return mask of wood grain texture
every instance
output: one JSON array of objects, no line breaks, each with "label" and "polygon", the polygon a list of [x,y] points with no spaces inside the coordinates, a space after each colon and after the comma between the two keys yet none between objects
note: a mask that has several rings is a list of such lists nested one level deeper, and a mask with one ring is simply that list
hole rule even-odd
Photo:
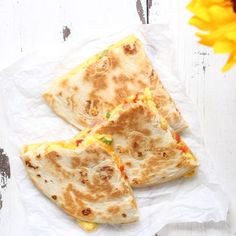
[{"label": "wood grain texture", "polygon": [[[226,74],[221,74],[220,69],[226,58],[223,56],[213,55],[211,49],[198,45],[194,36],[195,29],[187,24],[190,15],[185,8],[188,0],[177,1],[173,0],[139,0],[142,6],[145,23],[157,23],[168,22],[173,33],[173,38],[177,51],[177,60],[176,64],[179,70],[181,79],[185,82],[188,93],[198,109],[207,150],[211,157],[215,160],[216,168],[219,174],[221,183],[231,202],[228,223],[186,224],[177,224],[169,225],[159,232],[157,236],[217,236],[236,235],[236,186],[235,182],[236,174],[235,168],[236,162],[236,91],[236,69]],[[64,41],[63,26],[71,30],[69,36],[67,30],[67,41],[81,37],[86,32],[102,29],[104,25],[121,25],[125,26],[129,24],[141,23],[139,14],[137,12],[137,1],[115,0],[86,1],[80,0],[43,0],[39,1],[21,0],[0,0],[0,50],[1,54],[0,61],[0,70],[26,54],[42,47],[46,44],[52,44]],[[0,145],[4,143],[4,135],[8,132],[0,125]]]},{"label": "wood grain texture", "polygon": [[136,0],[136,9],[139,16],[139,18],[142,23],[143,24],[147,23],[147,16],[146,12],[147,14],[146,7],[146,1],[138,0]]},{"label": "wood grain texture", "polygon": [[7,182],[10,177],[10,169],[9,160],[8,156],[4,153],[4,150],[0,148],[0,211],[3,206],[2,191],[4,191],[7,187]]}]

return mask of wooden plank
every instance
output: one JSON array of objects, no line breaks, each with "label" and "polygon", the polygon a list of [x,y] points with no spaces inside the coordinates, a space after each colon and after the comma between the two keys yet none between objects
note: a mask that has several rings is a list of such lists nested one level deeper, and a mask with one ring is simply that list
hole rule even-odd
[{"label": "wooden plank", "polygon": [[[115,1],[105,0],[96,1],[92,0],[83,1],[85,0],[49,0],[51,1],[43,0],[38,1],[22,0],[0,0],[0,27],[1,31],[0,44],[0,51],[1,55],[0,60],[0,70],[12,63],[16,60],[30,52],[37,50],[44,47],[44,45],[53,44],[63,42],[63,30],[66,26],[70,31],[70,35],[68,36],[68,40],[77,39],[86,35],[95,33],[103,30],[104,27],[124,27],[128,25],[139,24],[140,22],[140,17],[137,13],[137,0],[130,1],[124,0]],[[146,7],[145,0],[140,0],[144,13],[144,17],[146,20]]]},{"label": "wooden plank", "polygon": [[[152,7],[149,13],[150,23],[168,22],[173,33],[173,38],[177,52],[177,66],[179,70],[181,79],[185,82],[188,94],[195,104],[198,110],[202,127],[207,151],[214,159],[216,168],[219,174],[222,185],[232,203],[234,203],[236,198],[236,186],[234,183],[236,158],[235,160],[236,146],[232,144],[236,142],[236,128],[235,124],[236,114],[236,102],[235,89],[236,85],[235,74],[235,69],[227,74],[223,74],[219,71],[224,62],[224,57],[212,54],[212,50],[198,44],[194,35],[195,29],[187,25],[188,20],[190,16],[185,7],[190,0],[181,1],[169,0],[153,0]],[[216,224],[212,223],[198,224],[175,224],[166,227],[158,233],[158,236],[173,236],[206,235],[212,236],[223,235],[236,235],[236,227],[235,223],[236,213],[236,204],[231,204],[229,219],[227,223],[222,223]]]}]

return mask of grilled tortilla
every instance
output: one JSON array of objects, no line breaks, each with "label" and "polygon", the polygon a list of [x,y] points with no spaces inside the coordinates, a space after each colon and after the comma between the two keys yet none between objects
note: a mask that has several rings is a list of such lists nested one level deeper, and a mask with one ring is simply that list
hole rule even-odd
[{"label": "grilled tortilla", "polygon": [[85,222],[117,224],[128,223],[136,221],[138,217],[136,202],[124,172],[120,167],[119,159],[114,153],[111,147],[107,144],[103,142],[104,136],[94,135],[81,140],[73,140],[69,142],[58,142],[38,144],[25,146],[21,155],[27,171],[34,184],[51,200],[71,216],[80,221],[87,221],[79,223],[82,227],[86,226],[88,230],[94,228],[94,225]]},{"label": "grilled tortilla", "polygon": [[64,76],[52,82],[43,95],[45,99],[54,112],[79,129],[92,126],[102,118],[107,111],[111,111],[115,107],[124,101],[127,97],[149,87],[153,91],[154,101],[159,112],[169,123],[172,128],[177,131],[182,131],[186,126],[186,124],[172,99],[162,84],[145,53],[144,48],[140,40],[133,36],[130,36],[125,39],[111,46],[100,54],[96,55]]},{"label": "grilled tortilla", "polygon": [[107,121],[94,127],[91,132],[95,134],[111,135],[113,139],[112,144],[124,165],[124,168],[132,187],[143,187],[162,183],[184,176],[188,176],[193,174],[198,164],[197,160],[191,151],[177,133],[170,127],[165,119],[161,116],[159,114],[153,101],[150,91],[147,88],[144,93],[140,93],[135,96],[129,97],[125,102],[114,109],[111,113],[107,113]]}]

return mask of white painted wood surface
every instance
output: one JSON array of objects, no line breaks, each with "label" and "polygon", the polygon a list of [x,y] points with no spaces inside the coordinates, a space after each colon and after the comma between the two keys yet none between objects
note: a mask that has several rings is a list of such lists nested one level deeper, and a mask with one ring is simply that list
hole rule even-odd
[{"label": "white painted wood surface", "polygon": [[[226,74],[221,74],[220,69],[226,58],[212,54],[211,50],[197,44],[194,35],[195,29],[187,25],[190,15],[185,8],[188,0],[153,0],[149,15],[149,23],[169,22],[177,50],[177,65],[179,69],[181,78],[185,81],[189,95],[196,105],[200,115],[207,151],[214,160],[222,185],[230,200],[230,211],[227,223],[185,224],[175,224],[166,227],[157,234],[161,236],[215,236],[236,235],[236,165],[236,69]],[[0,69],[2,69],[28,53],[42,47],[46,44],[51,44],[63,41],[63,26],[69,26],[71,33],[67,40],[75,39],[83,36],[85,32],[102,29],[106,25],[124,25],[141,23],[136,10],[136,0],[101,0],[97,1],[93,0],[86,1],[80,0],[42,0],[38,1],[22,0],[0,0]],[[145,18],[147,14],[145,0],[141,0]],[[4,128],[0,126],[0,133]]]}]

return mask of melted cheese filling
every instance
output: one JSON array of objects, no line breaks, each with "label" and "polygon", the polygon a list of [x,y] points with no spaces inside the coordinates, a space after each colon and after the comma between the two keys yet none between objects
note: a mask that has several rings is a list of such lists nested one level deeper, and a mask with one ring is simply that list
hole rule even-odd
[{"label": "melted cheese filling", "polygon": [[147,105],[149,108],[154,114],[157,113],[157,109],[155,104],[153,100],[152,94],[150,90],[151,89],[146,88],[143,92],[136,95],[133,95],[129,96],[123,104],[119,105],[113,109],[113,110],[109,112],[109,118],[105,118],[108,120],[114,120],[114,118],[118,115],[123,111],[124,111],[124,107],[128,102],[128,104],[137,103]]},{"label": "melted cheese filling", "polygon": [[83,221],[77,220],[77,222],[83,230],[88,231],[86,232],[91,232],[96,230],[98,225],[99,224],[87,222]]},{"label": "melted cheese filling", "polygon": [[[59,141],[40,143],[32,144],[24,146],[22,150],[22,154],[23,154],[29,151],[34,151],[43,145],[47,146],[46,150],[49,152],[56,149],[60,148],[69,149],[76,149],[79,147],[86,147],[96,142],[99,142],[104,149],[110,153],[114,150],[110,147],[110,145],[105,144],[100,140],[102,137],[106,137],[111,138],[111,136],[109,135],[104,136],[104,135],[95,134],[93,135],[87,136],[91,130],[87,129],[83,131],[82,131],[77,135],[75,137],[68,141]],[[80,139],[84,141],[81,142],[81,145],[77,145],[76,141]]]}]

